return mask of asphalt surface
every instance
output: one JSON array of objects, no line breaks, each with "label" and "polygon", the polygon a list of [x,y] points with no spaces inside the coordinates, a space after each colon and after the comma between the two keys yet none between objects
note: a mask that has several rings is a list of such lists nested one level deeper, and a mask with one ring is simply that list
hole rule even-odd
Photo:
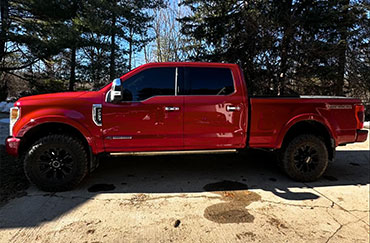
[{"label": "asphalt surface", "polygon": [[[128,157],[111,158],[103,160],[100,167],[92,174],[75,190],[61,193],[45,193],[31,186],[15,198],[0,206],[0,242],[369,242],[369,200],[370,170],[369,142],[362,144],[339,147],[337,153],[337,159],[319,181],[312,183],[301,183],[292,181],[279,171],[270,154],[257,151],[251,151],[245,154],[235,154]],[[25,176],[20,172],[19,181]]]}]

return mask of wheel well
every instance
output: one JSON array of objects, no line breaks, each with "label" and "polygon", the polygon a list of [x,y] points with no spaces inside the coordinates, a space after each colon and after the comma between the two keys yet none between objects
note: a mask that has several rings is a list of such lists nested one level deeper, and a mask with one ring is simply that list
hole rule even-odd
[{"label": "wheel well", "polygon": [[314,121],[302,121],[295,124],[289,129],[284,138],[282,145],[282,147],[284,147],[295,137],[302,134],[312,134],[316,135],[321,139],[323,140],[326,146],[328,151],[329,159],[331,162],[334,158],[334,153],[335,149],[334,141],[329,132],[327,128],[322,124],[318,122]]},{"label": "wheel well", "polygon": [[31,145],[41,138],[48,135],[53,134],[60,134],[73,136],[81,141],[88,155],[88,159],[90,160],[90,148],[88,143],[86,139],[82,133],[77,129],[69,125],[62,123],[54,123],[44,123],[36,126],[32,128],[22,137],[21,142],[19,149],[19,154],[22,156],[27,150]]}]

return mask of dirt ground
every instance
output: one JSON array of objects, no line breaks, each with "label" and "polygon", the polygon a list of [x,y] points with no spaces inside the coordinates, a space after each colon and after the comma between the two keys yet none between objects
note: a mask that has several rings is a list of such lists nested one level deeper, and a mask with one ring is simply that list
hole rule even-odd
[{"label": "dirt ground", "polygon": [[369,196],[370,174],[369,142],[362,144],[339,147],[337,151],[337,159],[330,167],[322,179],[313,183],[300,183],[290,180],[277,169],[270,154],[254,151],[243,154],[160,156],[139,157],[135,156],[105,159],[97,170],[73,191],[60,193],[45,193],[28,184],[21,169],[13,159],[4,155],[4,148],[0,147],[1,158],[0,183],[1,200],[0,205],[0,242],[177,242],[369,242]]}]

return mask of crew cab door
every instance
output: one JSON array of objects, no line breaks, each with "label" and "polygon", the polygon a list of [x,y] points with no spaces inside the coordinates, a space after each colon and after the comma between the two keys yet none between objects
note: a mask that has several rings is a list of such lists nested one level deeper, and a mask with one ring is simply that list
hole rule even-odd
[{"label": "crew cab door", "polygon": [[239,148],[245,146],[246,138],[246,130],[247,110],[245,93],[241,84],[241,79],[238,75],[237,69],[233,70],[229,68],[221,67],[183,67],[180,72],[182,76],[180,81],[184,82],[184,87],[182,91],[184,95],[184,147],[187,149],[198,149]]},{"label": "crew cab door", "polygon": [[177,74],[176,67],[156,67],[143,70],[125,80],[121,80],[124,89],[122,102],[116,103],[105,103],[102,110],[103,118],[103,134],[105,147],[108,152],[171,150],[182,148],[183,144],[183,97],[176,96]]}]

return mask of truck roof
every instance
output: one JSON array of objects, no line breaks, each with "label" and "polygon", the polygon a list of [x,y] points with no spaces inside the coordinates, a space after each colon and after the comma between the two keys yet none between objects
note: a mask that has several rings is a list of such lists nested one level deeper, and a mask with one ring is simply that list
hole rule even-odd
[{"label": "truck roof", "polygon": [[138,67],[154,67],[173,66],[196,66],[209,67],[230,66],[237,66],[237,64],[229,63],[220,63],[198,62],[154,62],[150,63],[144,64]]}]

